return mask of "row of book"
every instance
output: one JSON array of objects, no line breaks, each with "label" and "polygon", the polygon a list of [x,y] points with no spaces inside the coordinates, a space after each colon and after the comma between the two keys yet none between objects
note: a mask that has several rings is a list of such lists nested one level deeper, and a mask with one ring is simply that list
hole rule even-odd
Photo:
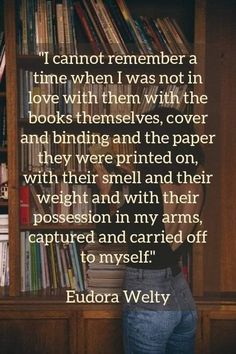
[{"label": "row of book", "polygon": [[[95,293],[114,293],[121,294],[122,292],[125,270],[125,265],[122,263],[117,265],[111,260],[114,259],[113,254],[118,253],[122,254],[127,252],[127,247],[123,244],[100,244],[97,242],[88,244],[84,247],[75,242],[64,242],[68,235],[72,235],[74,231],[69,231],[69,234],[63,234],[63,242],[53,242],[46,246],[43,242],[39,243],[33,243],[29,241],[30,231],[25,231],[20,234],[21,240],[21,292],[36,292],[44,290],[51,292],[64,289],[74,289],[77,291],[92,291]],[[184,253],[181,257],[180,263],[182,270],[188,281],[190,280],[190,260],[191,256],[189,250],[185,249]],[[93,254],[93,261],[85,263],[81,261],[81,249],[86,255]],[[112,261],[101,261],[107,258],[104,256],[112,255],[108,258]]]},{"label": "row of book", "polygon": [[[58,143],[60,144],[55,144],[51,133],[46,133],[47,138],[47,143],[43,143],[35,140],[31,143],[21,144],[21,172],[25,172],[29,171],[33,172],[42,171],[56,171],[58,174],[66,170],[79,172],[86,171],[91,167],[86,161],[86,159],[80,159],[76,156],[85,156],[89,154],[89,144],[74,143],[68,144]],[[42,159],[37,156],[40,154],[45,157],[45,153],[52,156],[65,154],[66,155],[71,155],[71,157],[66,167],[65,166],[52,163],[50,159],[42,163]],[[21,136],[27,133],[22,128],[21,132]],[[38,137],[43,136],[44,132],[38,132]],[[59,137],[60,132],[56,133]],[[44,161],[47,158],[43,157]]]},{"label": "row of book", "polygon": [[[28,141],[33,140],[29,143],[21,144],[21,151],[20,149],[21,156],[20,160],[21,162],[21,173],[34,172],[46,172],[53,171],[58,174],[64,173],[64,171],[85,172],[94,170],[93,164],[91,163],[89,158],[93,147],[99,145],[101,146],[101,154],[133,154],[134,150],[134,145],[130,143],[125,144],[112,142],[112,138],[108,134],[92,133],[88,130],[84,130],[76,134],[69,132],[40,132],[37,134],[33,134],[36,139],[31,139],[31,135],[27,134],[24,129],[21,129],[21,138]],[[54,163],[54,157],[61,155],[70,156],[67,164],[63,163],[57,164]],[[66,143],[68,144],[62,142],[58,144],[53,143],[56,138],[61,139],[61,137],[74,142]],[[77,138],[89,141],[96,140],[92,143],[82,143],[75,141]],[[44,138],[47,139],[47,143],[43,143],[39,140]],[[97,155],[95,150],[92,155]],[[103,141],[103,145],[99,143]]]},{"label": "row of book", "polygon": [[7,145],[7,136],[6,119],[6,107],[5,102],[0,102],[1,103],[0,106],[0,147],[6,147]]},{"label": "row of book", "polygon": [[124,246],[120,245],[101,245],[97,243],[87,245],[83,250],[87,255],[92,253],[95,257],[95,261],[88,263],[82,263],[80,253],[82,249],[77,242],[67,243],[50,243],[47,247],[43,242],[39,243],[33,243],[29,241],[30,231],[25,231],[20,234],[21,240],[21,292],[34,292],[51,290],[56,291],[62,289],[74,289],[81,292],[93,290],[96,293],[101,293],[114,292],[121,294],[123,283],[125,268],[124,264],[117,265],[113,263],[100,263],[99,253],[106,254],[121,253],[125,251]]},{"label": "row of book", "polygon": [[[186,106],[184,99],[184,94],[188,89],[188,85],[176,85],[172,84],[164,85],[156,85],[120,84],[73,83],[70,79],[64,84],[35,84],[33,78],[33,71],[24,70],[20,70],[20,118],[27,119],[33,124],[38,122],[42,124],[48,121],[50,125],[58,121],[58,116],[64,114],[63,121],[69,125],[73,120],[80,123],[81,116],[89,115],[91,116],[105,114],[117,115],[122,116],[128,114],[132,111],[136,114],[146,113],[159,106],[177,109],[184,112]],[[47,103],[42,99],[37,98],[39,103],[35,103],[34,97],[51,97],[48,95],[56,95],[58,98],[58,103],[51,102]],[[114,97],[132,97],[133,94],[134,99],[127,99],[125,103],[121,104],[113,103]],[[54,115],[55,117],[49,117],[47,120],[48,115]],[[171,96],[177,97],[171,100]]]},{"label": "row of book", "polygon": [[21,232],[20,238],[21,246],[21,292],[34,292],[50,290],[55,291],[66,288],[70,288],[79,291],[84,291],[85,289],[83,273],[83,265],[80,258],[80,249],[76,243],[71,243],[67,244],[63,243],[51,243],[47,246],[43,243],[35,243],[29,242],[29,231]]},{"label": "row of book", "polygon": [[103,52],[109,54],[125,54],[129,53],[142,54],[154,54],[161,51],[171,54],[189,54],[190,48],[187,40],[179,26],[174,19],[168,18],[148,18],[144,16],[134,18],[126,4],[125,0],[81,0],[77,1],[67,0],[55,1],[51,0],[36,0],[32,1],[20,0],[18,7],[19,17],[18,26],[18,42],[20,54],[37,54],[41,51],[47,51],[51,53],[69,54],[81,52],[96,53]]},{"label": "row of book", "polygon": [[8,215],[6,214],[0,214],[0,287],[4,287],[9,286],[9,254],[8,235]]},{"label": "row of book", "polygon": [[2,31],[0,31],[0,85],[2,86],[1,84],[4,78],[5,69],[6,63],[5,49],[5,45],[4,32]]},{"label": "row of book", "polygon": [[43,215],[48,214],[65,214],[63,215],[72,214],[87,214],[91,211],[95,213],[96,211],[96,204],[92,204],[91,200],[92,194],[91,189],[86,185],[71,185],[61,182],[48,185],[38,184],[22,185],[20,188],[20,223],[23,225],[29,225],[32,221],[32,216],[34,213]]}]

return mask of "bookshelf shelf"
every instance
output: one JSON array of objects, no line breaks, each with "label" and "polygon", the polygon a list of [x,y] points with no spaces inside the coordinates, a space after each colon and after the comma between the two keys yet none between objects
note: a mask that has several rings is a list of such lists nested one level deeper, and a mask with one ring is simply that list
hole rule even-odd
[{"label": "bookshelf shelf", "polygon": [[0,92],[0,98],[5,98],[6,96],[6,92]]}]

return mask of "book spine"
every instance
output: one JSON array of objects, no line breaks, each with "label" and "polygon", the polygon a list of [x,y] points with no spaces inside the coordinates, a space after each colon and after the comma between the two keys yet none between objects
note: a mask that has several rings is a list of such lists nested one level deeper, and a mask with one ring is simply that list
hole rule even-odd
[{"label": "book spine", "polygon": [[46,289],[47,286],[46,281],[46,265],[45,258],[44,247],[45,247],[43,243],[41,243],[39,244],[40,252],[41,268],[41,283],[42,289]]},{"label": "book spine", "polygon": [[63,269],[62,262],[60,254],[60,247],[58,243],[55,244],[55,245],[57,260],[58,264],[58,268],[60,280],[60,284],[63,289],[66,286],[64,277],[64,273]]},{"label": "book spine", "polygon": [[175,19],[171,19],[171,21],[176,30],[183,42],[189,54],[191,51],[191,47],[186,38],[183,32],[179,26]]},{"label": "book spine", "polygon": [[24,292],[26,291],[26,255],[25,238],[25,232],[21,232],[20,235],[20,250],[21,268],[21,291]]},{"label": "book spine", "polygon": [[69,278],[67,266],[65,252],[65,248],[62,244],[60,247],[60,250],[61,258],[62,262],[63,272],[65,280],[65,284],[68,289],[70,287],[70,283]]},{"label": "book spine", "polygon": [[53,54],[54,52],[54,46],[53,29],[53,22],[52,7],[52,3],[51,1],[47,1],[46,5],[47,7],[47,19],[48,37],[48,49],[50,54]]},{"label": "book spine", "polygon": [[53,280],[52,285],[53,289],[57,289],[58,287],[57,279],[56,264],[56,260],[54,254],[54,246],[51,242],[50,245],[47,247],[50,247],[50,252],[51,262],[52,270],[51,268],[52,274],[52,282]]},{"label": "book spine", "polygon": [[79,3],[76,2],[74,5],[75,9],[76,12],[86,33],[88,39],[91,44],[91,45],[93,49],[94,53],[98,53],[99,52],[99,48],[97,45],[90,27],[85,16],[85,14],[82,8]]},{"label": "book spine", "polygon": [[80,255],[79,250],[79,245],[77,248],[75,243],[73,243],[72,246],[75,258],[76,268],[78,276],[79,286],[81,291],[85,291],[83,278],[81,270],[81,265],[79,259]]},{"label": "book spine", "polygon": [[105,0],[105,3],[111,14],[120,34],[130,53],[137,53],[138,51],[135,41],[123,16],[115,0]]},{"label": "book spine", "polygon": [[97,15],[100,16],[100,20],[103,25],[103,29],[110,44],[112,50],[114,54],[123,54],[123,55],[127,53],[127,50],[125,46],[122,42],[118,32],[112,21],[110,16],[108,13],[106,8],[101,0],[95,0],[94,4],[96,4],[98,10]]},{"label": "book spine", "polygon": [[25,291],[30,291],[31,289],[31,258],[30,245],[28,237],[29,236],[29,232],[27,231],[28,232],[24,232],[25,251]]},{"label": "book spine", "polygon": [[64,31],[63,14],[63,5],[61,4],[56,4],[56,10],[57,28],[58,48],[59,54],[64,54],[65,52],[65,36]]},{"label": "book spine", "polygon": [[106,39],[106,37],[97,16],[96,11],[93,6],[93,1],[87,0],[82,0],[82,3],[84,8],[93,27],[91,27],[91,29],[94,28],[94,33],[97,37],[98,38],[98,42],[101,46],[101,51],[103,51],[103,50],[107,53],[109,53],[110,49]]},{"label": "book spine", "polygon": [[24,225],[29,224],[30,222],[30,199],[29,186],[21,186],[20,189],[20,223]]},{"label": "book spine", "polygon": [[63,21],[64,27],[65,41],[65,45],[66,53],[68,54],[72,53],[72,37],[71,24],[69,21],[69,13],[68,4],[67,0],[63,0],[63,5],[62,3],[63,9]]},{"label": "book spine", "polygon": [[129,28],[129,29],[133,36],[141,54],[145,54],[145,52],[143,52],[142,43],[142,39],[139,34],[136,27],[133,19],[131,15],[127,6],[126,5],[124,0],[116,0],[118,6]]}]

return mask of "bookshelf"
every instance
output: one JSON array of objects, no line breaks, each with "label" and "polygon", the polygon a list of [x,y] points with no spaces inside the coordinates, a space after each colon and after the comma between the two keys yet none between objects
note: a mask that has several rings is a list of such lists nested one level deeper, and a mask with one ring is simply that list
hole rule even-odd
[{"label": "bookshelf", "polygon": [[[18,117],[20,113],[18,107],[23,105],[20,98],[20,92],[21,82],[19,79],[19,70],[32,70],[41,68],[45,69],[42,63],[42,58],[33,53],[30,47],[24,48],[24,44],[20,44],[19,54],[16,45],[16,26],[10,26],[7,35],[6,42],[10,42],[14,37],[13,45],[7,47],[8,60],[10,69],[7,73],[8,81],[10,83],[7,87],[7,98],[8,92],[12,91],[11,82],[15,88],[18,81],[18,88],[7,102],[9,115]],[[17,192],[20,186],[20,166],[21,160],[19,155],[15,148],[10,145],[8,151],[10,157],[9,162],[9,170],[12,171],[9,178],[9,198],[11,202],[9,206],[9,217],[15,222],[11,223],[9,233],[19,235],[19,231],[30,230],[37,230],[37,227],[29,225],[21,225],[19,221],[20,210],[19,209],[19,196]],[[189,42],[193,43],[194,35],[194,6],[193,2],[184,1],[184,5],[181,1],[174,4],[170,2],[172,6],[168,6],[164,2],[160,2],[158,16],[162,17],[171,16],[175,17],[187,35]],[[14,259],[11,265],[10,273],[12,281],[10,285],[10,294],[16,296],[20,296],[20,277],[15,276],[20,272],[15,270],[20,268],[20,242],[19,238],[15,237],[10,240],[10,256],[14,254]],[[8,124],[8,130],[10,133],[10,140],[19,141],[19,126],[27,130],[28,126],[27,121],[23,115],[22,119],[15,119]],[[5,12],[6,16],[6,28],[11,20],[17,15],[16,12],[20,10],[15,6],[14,1],[10,1],[6,6]],[[156,7],[151,0],[150,7],[147,13],[140,11],[140,6],[142,9],[142,2],[138,0],[137,6],[133,7],[131,2],[126,3],[131,10],[133,17],[141,14],[148,17],[152,10],[152,6]],[[47,72],[60,72],[66,70],[72,72],[78,68],[74,65],[67,67],[60,65],[46,67]],[[138,72],[143,70],[142,66],[138,65],[127,65],[124,70],[128,72],[136,71]],[[100,72],[101,70],[110,70],[108,64],[96,67],[92,66],[88,68]],[[53,230],[54,225],[40,225],[41,230]],[[58,230],[67,230],[74,225],[57,225]],[[162,71],[161,65],[153,67],[147,66],[148,70]],[[89,229],[89,225],[76,226],[85,231]],[[189,70],[189,67],[184,61],[183,66],[183,71]],[[165,70],[169,71],[174,70],[173,66],[169,65]],[[80,65],[79,70],[83,73],[84,67]],[[24,32],[24,20],[22,26]],[[17,43],[23,43],[20,39]],[[113,70],[118,69],[114,66]]]},{"label": "bookshelf", "polygon": [[[120,306],[112,305],[65,305],[62,296],[46,294],[41,296],[40,292],[35,296],[29,293],[22,295],[20,280],[20,232],[39,229],[28,225],[21,225],[19,221],[19,188],[21,181],[20,162],[18,145],[11,143],[19,141],[19,132],[21,127],[27,127],[27,120],[18,120],[20,98],[19,79],[18,75],[20,69],[32,70],[42,67],[42,58],[32,54],[27,55],[17,54],[16,6],[15,1],[11,0],[4,3],[5,17],[7,65],[6,69],[7,81],[6,90],[0,92],[0,103],[6,101],[7,113],[8,145],[0,150],[8,158],[9,180],[9,202],[0,202],[0,208],[8,209],[10,223],[9,229],[10,284],[9,295],[0,299],[4,310],[0,314],[0,320],[12,320],[14,332],[18,330],[15,320],[23,324],[31,320],[39,332],[39,338],[43,338],[42,329],[37,322],[39,318],[48,330],[50,340],[44,345],[54,353],[53,348],[58,347],[58,337],[54,337],[50,326],[51,322],[62,336],[60,342],[61,348],[56,353],[86,353],[97,354],[113,353],[115,347],[118,354],[122,352],[120,339],[121,313]],[[213,318],[220,318],[221,309],[225,311],[223,319],[235,319],[235,304],[234,295],[236,291],[234,284],[235,274],[229,268],[229,261],[233,261],[232,254],[233,246],[230,251],[229,246],[231,228],[225,218],[222,228],[225,232],[224,238],[220,238],[219,231],[210,225],[211,232],[217,232],[217,243],[209,242],[214,250],[212,254],[210,247],[195,245],[192,250],[192,287],[199,306],[199,314],[204,324],[204,331],[211,326],[209,320],[213,308],[215,312]],[[217,88],[209,84],[216,74],[211,72],[211,64],[214,60],[213,55],[207,51],[206,41],[211,42],[214,38],[213,30],[206,32],[216,20],[213,15],[209,16],[215,7],[203,0],[190,1],[184,0],[153,1],[149,0],[145,2],[141,0],[136,1],[126,0],[133,15],[151,16],[157,12],[157,16],[172,16],[177,20],[188,39],[194,46],[200,62],[195,69],[196,73],[206,74],[209,83],[196,88],[198,94],[204,93],[206,89],[210,92],[216,92]],[[227,263],[227,277],[218,269],[220,274],[206,275],[206,267],[214,270],[215,260],[215,255],[220,256],[218,264]],[[204,211],[205,223],[210,224],[211,214],[209,210],[214,204],[214,194],[211,190],[207,203],[208,209]],[[202,326],[199,331],[198,344],[198,353],[203,353],[205,348],[210,347],[203,334]],[[144,70],[139,66],[125,66],[124,71],[135,73]],[[214,69],[219,72],[226,70],[218,59]],[[147,72],[160,72],[163,68],[147,66]],[[48,66],[49,71],[61,72],[66,67],[58,65],[56,69]],[[203,114],[205,109],[196,105],[193,113]],[[43,231],[55,229],[52,225],[39,226]],[[98,67],[88,68],[100,72],[110,67]],[[213,103],[210,103],[210,113],[217,113]],[[181,70],[188,71],[190,67],[184,63]],[[69,227],[64,225],[56,229],[66,231]],[[74,72],[76,66],[72,66],[66,70]],[[226,252],[222,253],[219,248],[223,244]],[[223,13],[226,19],[229,13],[225,9]],[[219,18],[223,9],[217,8]],[[222,31],[220,39],[222,45],[224,36]],[[31,330],[26,326],[26,331],[30,336]],[[207,153],[207,160],[212,157],[211,153]],[[227,251],[232,256],[227,260]],[[85,67],[80,66],[80,71],[84,71]],[[172,66],[164,70],[174,70]],[[210,127],[214,127],[214,122],[210,122]],[[211,19],[206,22],[206,15]],[[230,28],[230,21],[225,29]],[[206,66],[210,75],[205,72]],[[215,296],[209,298],[209,293]],[[221,182],[217,181],[218,188]],[[218,149],[214,154],[220,153]],[[233,206],[233,193],[231,200]],[[5,323],[2,328],[7,328]],[[218,55],[216,48],[214,53]],[[100,351],[99,347],[105,349]],[[218,98],[220,94],[217,90]],[[224,136],[226,140],[226,130]],[[220,214],[218,209],[218,218]]]},{"label": "bookshelf", "polygon": [[[34,45],[37,43],[37,38],[27,46],[23,40],[18,40],[19,53],[16,54],[16,62],[14,63],[16,66],[18,78],[18,93],[16,93],[17,103],[17,107],[24,107],[24,104],[26,92],[22,92],[23,81],[30,82],[30,71],[37,69],[37,70],[42,69],[47,73],[59,73],[63,72],[68,73],[72,72],[83,73],[84,69],[88,70],[92,70],[96,73],[107,72],[109,73],[110,69],[110,65],[96,65],[96,67],[92,65],[88,67],[80,64],[79,67],[75,64],[66,67],[63,65],[48,65],[46,68],[43,64],[43,58],[35,54],[31,48],[34,46],[36,51],[38,51],[38,47]],[[51,224],[40,225],[40,227],[34,226],[27,222],[28,223],[17,225],[14,231],[18,232],[43,230],[45,231],[52,230],[56,227],[60,231],[72,229],[87,231],[94,228],[94,226],[83,224],[55,225]],[[182,25],[184,22],[184,27],[188,32],[188,40],[193,43],[193,30],[192,26],[194,13],[193,12],[193,5],[184,7],[184,10],[179,11],[180,5],[176,3],[174,13],[178,8],[178,20]],[[28,124],[26,117],[26,113],[21,108],[17,110],[17,115],[21,117],[15,122],[19,133],[19,128],[24,129],[25,132],[29,130],[33,127]],[[13,176],[17,185],[17,190],[21,183],[21,173],[27,173],[22,166],[22,158],[17,154],[15,162],[15,177]],[[150,65],[147,70],[150,74],[154,69],[157,74],[164,70],[174,74],[175,72],[173,65],[159,65]],[[143,67],[140,65],[129,65],[129,64],[124,67],[124,72],[131,73],[129,72],[139,73],[143,71]],[[160,16],[165,17],[169,14],[163,2],[160,5]],[[16,266],[22,263],[19,248],[19,239],[18,242],[16,261]],[[185,72],[190,69],[190,66],[185,59],[181,65],[181,70]],[[20,294],[20,279],[14,286],[13,294]],[[22,156],[26,157],[34,153],[23,149]],[[119,69],[119,65],[112,66],[112,74]],[[14,210],[15,215],[14,217],[19,219],[18,211]],[[74,127],[72,124],[68,129],[73,131]],[[37,131],[45,128],[43,127],[37,126]],[[54,46],[56,51],[58,47],[55,41]],[[25,69],[27,72],[27,77],[23,75]],[[15,196],[17,200],[19,206],[19,196]],[[47,47],[46,43],[38,46]],[[22,26],[24,32],[24,20]],[[49,130],[51,129],[50,125],[47,125]],[[60,172],[56,175],[60,176]],[[12,247],[16,247],[15,243]],[[133,15],[136,16],[135,11]],[[26,164],[26,171],[27,169],[27,162]]]},{"label": "bookshelf", "polygon": [[[32,70],[42,68],[44,69],[42,58],[30,52],[29,54],[22,54],[23,48],[18,54],[16,39],[16,26],[10,25],[12,18],[16,17],[17,8],[13,1],[5,2],[5,26],[9,29],[6,33],[7,54],[8,60],[7,76],[9,84],[6,89],[7,103],[8,117],[19,117],[20,95],[20,89],[19,70]],[[11,173],[9,177],[9,218],[14,221],[10,225],[9,234],[19,235],[19,231],[30,230],[37,230],[37,227],[29,225],[20,225],[19,218],[19,195],[18,191],[20,186],[20,157],[18,152],[15,147],[9,144],[8,153],[11,157],[8,163]],[[203,17],[199,16],[199,24],[195,24],[196,28],[194,30],[194,17],[198,10],[199,4],[187,1],[167,2],[161,1],[158,5],[158,17],[173,16],[178,22],[186,35],[189,42],[193,44],[194,40],[194,31],[196,36],[198,29],[202,26]],[[15,296],[20,296],[20,277],[18,276],[21,262],[19,245],[20,241],[18,237],[10,238],[10,258],[15,260],[11,261],[10,276],[11,280],[10,289],[10,295]],[[28,124],[26,119],[15,119],[8,118],[8,128],[10,132],[9,141],[19,141],[19,127],[27,129]],[[143,5],[142,1],[137,1],[135,8],[129,0],[127,4],[133,16],[150,16],[156,7],[153,1],[150,1],[147,12],[143,11]],[[45,68],[50,72],[59,72],[64,71],[73,72],[78,70],[76,65],[67,66],[59,65],[52,65]],[[126,65],[124,71],[127,72],[139,72],[143,70],[142,65]],[[110,69],[107,65],[87,67],[87,70],[92,69],[99,72]],[[161,72],[163,68],[160,64],[153,66],[147,66],[147,71]],[[67,230],[74,225],[57,225],[56,228],[60,230]],[[52,230],[56,226],[50,225],[43,225],[39,227],[43,230]],[[76,229],[82,229],[85,231],[91,228],[89,225],[76,225]],[[185,61],[181,66],[181,71],[188,71],[190,67]],[[170,72],[175,70],[173,65],[165,66],[165,70]],[[79,65],[79,72],[85,69],[84,65]],[[112,70],[116,71],[118,66],[114,66]],[[199,283],[194,281],[194,273],[193,276],[193,284]],[[14,85],[13,94],[9,94],[12,90]],[[19,82],[17,86],[13,83]],[[26,51],[30,51],[29,47]],[[196,293],[200,290],[196,289]]]}]

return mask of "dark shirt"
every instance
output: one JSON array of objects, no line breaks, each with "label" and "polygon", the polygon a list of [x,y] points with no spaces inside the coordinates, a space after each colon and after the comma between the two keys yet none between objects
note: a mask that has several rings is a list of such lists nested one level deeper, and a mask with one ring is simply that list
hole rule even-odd
[{"label": "dark shirt", "polygon": [[[169,164],[148,165],[144,164],[138,166],[142,176],[142,184],[135,184],[130,186],[130,193],[133,194],[140,192],[151,191],[159,196],[158,203],[149,204],[143,203],[134,203],[130,204],[126,203],[119,209],[119,212],[129,215],[130,222],[121,224],[115,222],[115,217],[112,217],[112,223],[106,225],[102,224],[97,226],[97,231],[101,233],[114,233],[119,234],[122,230],[126,231],[129,254],[138,254],[140,251],[155,250],[155,255],[149,258],[150,263],[130,263],[128,266],[143,269],[160,269],[176,265],[180,257],[182,246],[177,251],[173,252],[169,243],[134,243],[130,242],[130,235],[136,233],[151,234],[149,233],[157,234],[165,232],[165,226],[162,221],[164,208],[162,195],[159,183],[154,185],[144,183],[146,174],[159,174],[163,175],[170,171],[173,173],[173,182],[176,181],[175,177],[178,171],[186,170],[189,173],[193,174],[196,168],[196,165],[184,164],[179,165],[175,161],[175,156],[180,153],[192,153],[199,156],[198,162],[201,162],[201,150],[199,146],[191,147],[188,145],[180,144],[173,148],[172,141],[173,134],[183,134],[192,132],[192,128],[188,125],[169,125],[165,124],[165,118],[167,114],[178,114],[178,110],[161,108],[156,110],[154,113],[158,113],[164,123],[162,126],[156,126],[153,124],[145,124],[129,126],[115,126],[113,133],[133,133],[139,129],[142,139],[142,144],[136,146],[137,153],[146,154],[151,153],[164,155],[167,151],[171,150],[173,163]],[[145,144],[144,133],[153,130],[161,135],[166,134],[170,137],[169,144]],[[135,223],[135,214],[158,214],[157,220],[153,226],[149,223]],[[103,213],[108,211],[108,206],[100,205],[97,210]]]},{"label": "dark shirt", "polygon": [[[114,233],[117,235],[124,230],[127,238],[126,241],[128,245],[128,252],[130,255],[135,254],[139,255],[140,251],[144,254],[147,250],[156,252],[153,256],[148,256],[149,263],[131,263],[127,264],[131,267],[142,269],[160,269],[175,265],[178,261],[178,257],[177,253],[171,250],[171,244],[167,243],[153,242],[155,238],[151,238],[151,242],[147,243],[131,242],[130,235],[135,234],[165,234],[165,226],[162,221],[163,215],[163,203],[161,189],[159,185],[155,185],[151,186],[146,184],[139,185],[135,184],[130,187],[129,194],[135,194],[142,190],[142,193],[151,191],[158,196],[158,203],[149,204],[143,203],[124,203],[119,209],[119,214],[127,214],[129,218],[129,223],[117,223],[114,214],[111,218],[111,223],[97,225],[97,233]],[[143,222],[136,223],[135,216],[138,214],[159,214],[154,224],[151,226],[151,220],[147,223]],[[100,205],[98,209],[100,213],[108,212],[108,206]],[[134,240],[138,240],[136,236]]]}]

